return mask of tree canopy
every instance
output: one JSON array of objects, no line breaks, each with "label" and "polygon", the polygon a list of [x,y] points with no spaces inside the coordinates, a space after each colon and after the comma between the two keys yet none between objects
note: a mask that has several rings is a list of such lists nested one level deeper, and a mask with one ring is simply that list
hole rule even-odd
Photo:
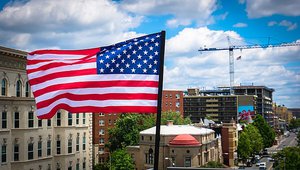
[{"label": "tree canopy", "polygon": [[298,147],[287,147],[272,156],[274,158],[275,162],[273,166],[276,169],[296,170],[298,170],[300,167],[300,148]]},{"label": "tree canopy", "polygon": [[111,168],[115,170],[129,170],[134,169],[135,165],[134,167],[133,161],[131,157],[126,151],[127,150],[121,149],[119,149],[115,151],[111,154]]},{"label": "tree canopy", "polygon": [[253,124],[259,131],[263,139],[263,144],[264,148],[270,147],[274,145],[273,144],[275,140],[275,132],[265,120],[261,115],[256,115],[256,119],[255,117]]},{"label": "tree canopy", "polygon": [[251,146],[251,142],[249,136],[247,132],[243,131],[243,133],[242,131],[239,137],[237,151],[239,159],[240,158],[244,161],[251,156],[252,150]]},{"label": "tree canopy", "polygon": [[258,154],[263,148],[263,139],[260,133],[259,132],[259,131],[254,125],[250,124],[244,129],[245,134],[246,132],[250,141],[250,145],[252,149],[251,155]]}]

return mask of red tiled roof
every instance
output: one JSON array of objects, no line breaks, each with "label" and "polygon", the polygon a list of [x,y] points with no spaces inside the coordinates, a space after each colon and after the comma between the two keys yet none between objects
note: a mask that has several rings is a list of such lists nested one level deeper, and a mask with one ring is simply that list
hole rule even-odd
[{"label": "red tiled roof", "polygon": [[173,140],[168,143],[171,145],[182,145],[191,146],[200,145],[200,142],[198,141],[192,136],[188,134],[180,134],[182,135],[177,135]]}]

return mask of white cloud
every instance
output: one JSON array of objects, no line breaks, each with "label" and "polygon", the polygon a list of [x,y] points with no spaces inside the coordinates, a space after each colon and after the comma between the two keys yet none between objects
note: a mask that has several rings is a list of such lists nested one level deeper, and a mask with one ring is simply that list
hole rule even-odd
[{"label": "white cloud", "polygon": [[238,28],[243,28],[249,26],[245,23],[237,23],[232,26]]},{"label": "white cloud", "polygon": [[287,30],[290,31],[295,30],[297,27],[297,23],[294,23],[290,21],[284,20],[283,20],[280,22],[272,21],[268,22],[268,26],[277,26],[275,25],[280,26],[287,27]]},{"label": "white cloud", "polygon": [[257,18],[274,15],[275,14],[279,14],[289,16],[299,16],[300,14],[300,9],[299,11],[300,5],[300,4],[298,0],[276,0],[278,1],[270,0],[245,0],[247,5],[246,12],[247,10],[248,16],[248,17],[253,18]]},{"label": "white cloud", "polygon": [[[0,37],[5,39],[1,39],[4,45],[15,41],[15,47],[20,48],[43,48],[51,46],[58,46],[62,48],[66,47],[71,48],[82,48],[94,46],[103,43],[115,42],[116,40],[120,40],[124,37],[123,33],[128,31],[129,29],[137,27],[141,23],[142,19],[141,17],[135,17],[131,16],[126,13],[119,10],[117,4],[107,0],[90,0],[66,1],[56,0],[46,1],[33,0],[22,3],[13,3],[6,5],[2,11],[0,11],[0,31],[2,35]],[[25,34],[28,38],[23,42]],[[39,45],[31,46],[33,44],[37,44]]]},{"label": "white cloud", "polygon": [[176,27],[180,25],[185,26],[189,25],[193,22],[195,22],[199,25],[205,25],[212,22],[212,16],[211,18],[212,13],[216,10],[217,6],[217,0],[191,0],[187,1],[175,0],[149,0],[145,1],[135,0],[124,0],[120,2],[121,7],[126,10],[137,14],[144,15],[170,15],[173,17],[167,22],[167,26]]}]

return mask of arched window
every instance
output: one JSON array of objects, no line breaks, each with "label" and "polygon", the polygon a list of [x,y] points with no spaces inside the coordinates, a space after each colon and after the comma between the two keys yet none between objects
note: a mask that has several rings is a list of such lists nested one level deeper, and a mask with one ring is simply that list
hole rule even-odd
[{"label": "arched window", "polygon": [[22,88],[22,84],[20,80],[18,80],[16,84],[16,97],[21,97],[21,95],[22,93],[21,94],[22,90],[21,92]]},{"label": "arched window", "polygon": [[29,82],[26,82],[25,89],[25,95],[26,97],[30,97],[30,89]]},{"label": "arched window", "polygon": [[1,89],[1,95],[3,96],[7,96],[7,81],[4,77],[2,80]]},{"label": "arched window", "polygon": [[153,164],[153,156],[154,158],[153,153],[153,149],[151,147],[149,150],[149,164]]}]

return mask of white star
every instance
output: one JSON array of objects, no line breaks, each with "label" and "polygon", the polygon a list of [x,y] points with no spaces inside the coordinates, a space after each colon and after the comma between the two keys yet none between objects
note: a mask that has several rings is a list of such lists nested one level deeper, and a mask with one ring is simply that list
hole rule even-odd
[{"label": "white star", "polygon": [[148,46],[149,43],[147,42],[143,45]]},{"label": "white star", "polygon": [[149,55],[149,59],[153,59],[153,56],[151,55]]},{"label": "white star", "polygon": [[121,55],[119,54],[118,53],[117,58],[121,58]]},{"label": "white star", "polygon": [[159,35],[155,36],[158,38],[161,36]]},{"label": "white star", "polygon": [[156,50],[154,53],[156,54],[154,55],[158,55],[158,52]]},{"label": "white star", "polygon": [[153,50],[153,47],[151,46],[148,48],[151,50]]},{"label": "white star", "polygon": [[147,39],[149,39],[149,37],[144,38]]},{"label": "white star", "polygon": [[141,50],[142,50],[142,46],[139,46],[138,49]]},{"label": "white star", "polygon": [[129,45],[129,49],[132,49],[132,45]]},{"label": "white star", "polygon": [[100,54],[100,56],[103,56],[103,54]]},{"label": "white star", "polygon": [[152,67],[151,63],[150,65],[148,65],[149,68],[153,68]]},{"label": "white star", "polygon": [[120,64],[118,62],[116,65],[117,69],[118,68]]},{"label": "white star", "polygon": [[146,56],[148,53],[148,51],[145,50],[144,53]]},{"label": "white star", "polygon": [[141,59],[143,57],[140,55],[138,55],[138,59]]},{"label": "white star", "polygon": [[148,63],[147,62],[146,58],[144,61],[143,59],[144,64]]},{"label": "white star", "polygon": [[134,41],[138,41],[137,37],[136,39],[135,37]]},{"label": "white star", "polygon": [[106,59],[109,59],[109,55],[106,55]]},{"label": "white star", "polygon": [[143,72],[146,73],[147,71],[147,69],[143,69]]},{"label": "white star", "polygon": [[157,70],[155,69],[152,71],[155,73],[157,73]]},{"label": "white star", "polygon": [[106,67],[109,68],[110,64],[108,63],[106,63]]},{"label": "white star", "polygon": [[121,67],[120,72],[123,72],[125,70],[122,68]]},{"label": "white star", "polygon": [[131,60],[133,64],[137,61],[134,59]]},{"label": "white star", "polygon": [[129,68],[130,66],[131,65],[127,63],[126,66],[126,68]]},{"label": "white star", "polygon": [[111,67],[110,72],[113,72],[115,70],[112,68]]},{"label": "white star", "polygon": [[132,53],[132,54],[136,54],[137,51],[133,50]]},{"label": "white star", "polygon": [[155,46],[159,46],[159,43],[157,42],[156,41]]},{"label": "white star", "polygon": [[125,50],[123,50],[123,54],[126,54],[127,51]]},{"label": "white star", "polygon": [[120,46],[119,48],[118,46],[117,50],[121,50]]},{"label": "white star", "polygon": [[112,63],[116,63],[114,62],[117,60],[113,59],[111,61]]},{"label": "white star", "polygon": [[154,64],[157,64],[159,62],[156,60],[155,59]]},{"label": "white star", "polygon": [[125,61],[125,59],[122,59],[121,62],[124,63]]},{"label": "white star", "polygon": [[104,71],[104,69],[102,67],[100,70],[100,73],[103,73]]},{"label": "white star", "polygon": [[135,71],[134,67],[132,70],[131,68],[133,74]]},{"label": "white star", "polygon": [[115,54],[115,51],[112,51],[111,54]]},{"label": "white star", "polygon": [[128,60],[131,56],[129,53],[127,56]]},{"label": "white star", "polygon": [[139,64],[137,66],[138,68],[142,68],[140,67],[143,65]]},{"label": "white star", "polygon": [[105,61],[101,59],[99,62],[102,63]]},{"label": "white star", "polygon": [[153,38],[151,38],[151,42],[154,42],[155,39]]},{"label": "white star", "polygon": [[138,43],[139,42],[134,42],[134,45],[137,45]]}]

